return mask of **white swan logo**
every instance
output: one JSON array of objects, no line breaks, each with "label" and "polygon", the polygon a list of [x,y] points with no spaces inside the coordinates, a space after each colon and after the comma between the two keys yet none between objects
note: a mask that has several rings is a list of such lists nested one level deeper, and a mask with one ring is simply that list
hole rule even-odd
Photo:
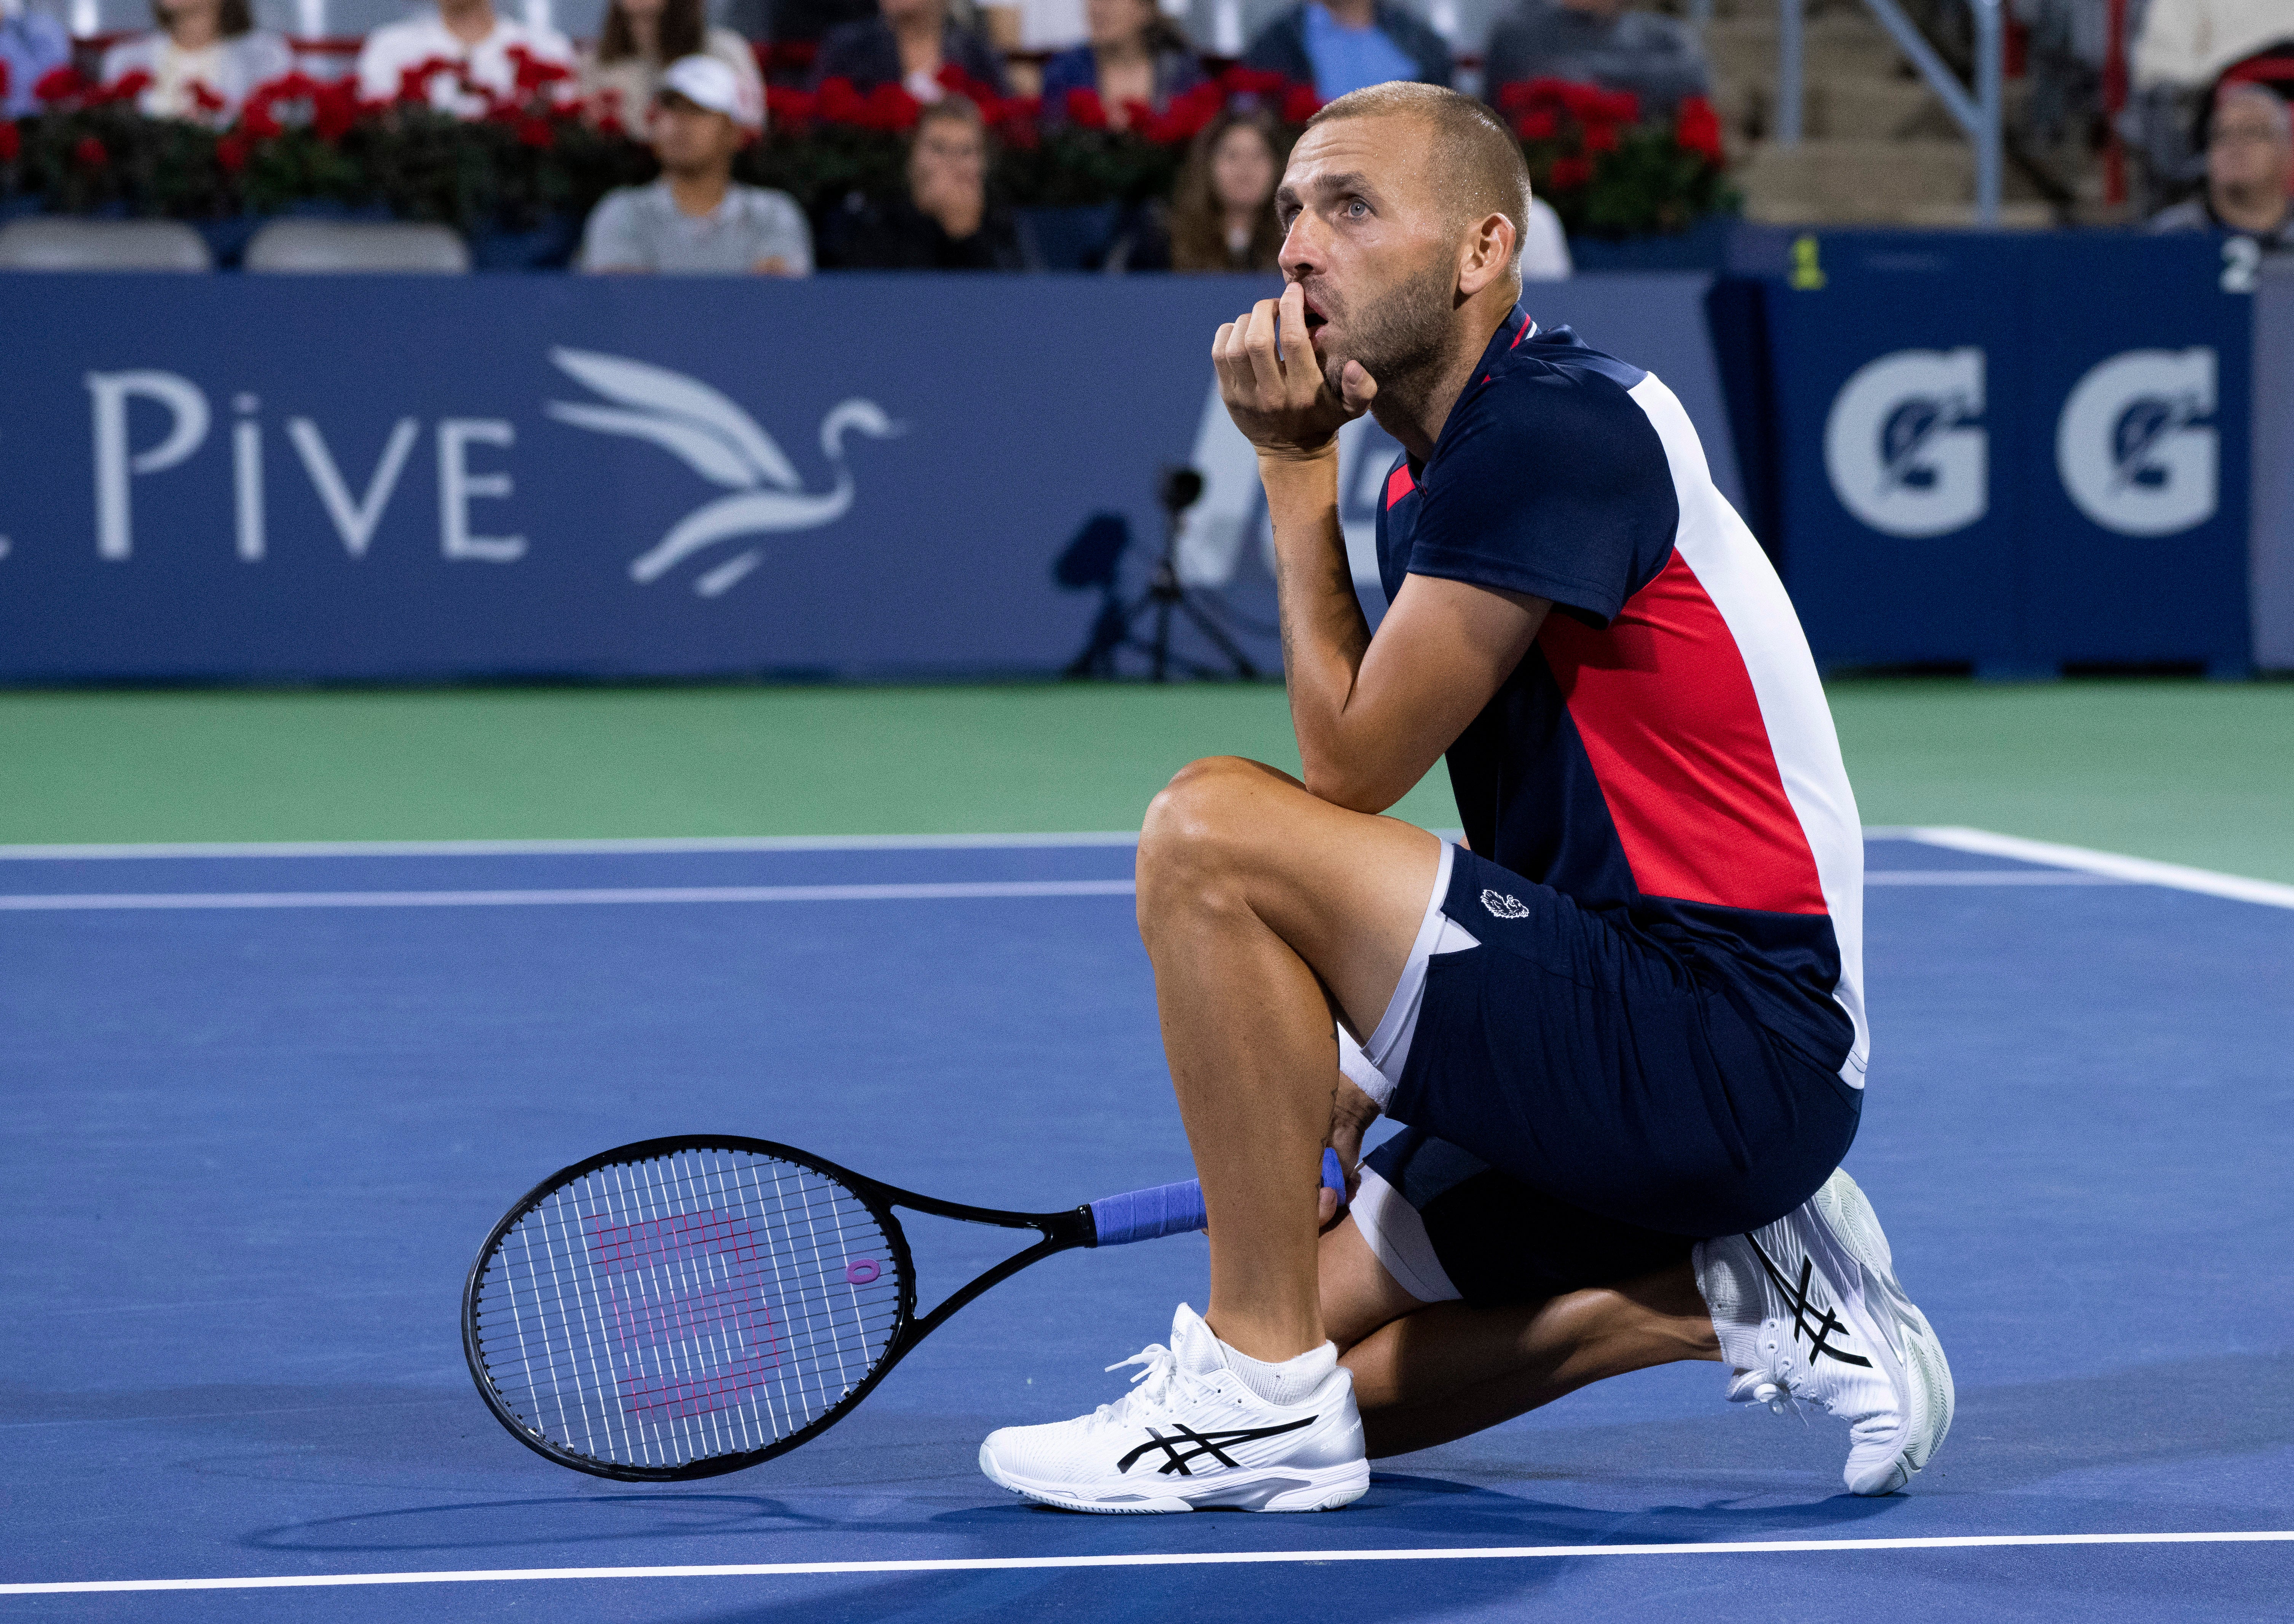
[{"label": "white swan logo", "polygon": [[[841,517],[851,505],[855,489],[842,443],[849,430],[883,439],[903,432],[874,402],[848,398],[827,411],[819,428],[820,447],[834,470],[834,487],[814,494],[777,443],[730,398],[690,377],[648,363],[598,353],[557,346],[549,353],[555,365],[615,405],[552,402],[545,408],[550,417],[588,429],[647,440],[675,455],[702,476],[732,492],[693,510],[630,564],[630,577],[649,585],[688,557],[730,538],[819,528]],[[694,581],[696,593],[712,598],[728,590],[762,562],[762,548],[751,548],[709,569]]]}]

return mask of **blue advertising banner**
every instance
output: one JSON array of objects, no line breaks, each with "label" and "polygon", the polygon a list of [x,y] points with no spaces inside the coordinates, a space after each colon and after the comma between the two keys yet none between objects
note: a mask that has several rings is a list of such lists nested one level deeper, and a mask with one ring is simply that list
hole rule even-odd
[{"label": "blue advertising banner", "polygon": [[2207,236],[1909,234],[1867,232],[1802,237],[1788,272],[1766,281],[1783,572],[1819,662],[1832,665],[1967,662],[1995,674],[2053,672],[2066,662],[2200,662],[2225,671],[2247,666],[2248,417],[2252,284]]},{"label": "blue advertising banner", "polygon": [[2256,664],[2266,670],[2294,670],[2294,265],[2266,269],[2257,285],[2254,395],[2256,411],[2252,436],[2254,542],[2251,572]]},{"label": "blue advertising banner", "polygon": [[[1262,506],[1249,453],[1217,408],[1206,357],[1216,325],[1273,289],[1255,279],[824,277],[804,283],[701,280],[16,276],[7,282],[9,344],[0,401],[0,680],[403,680],[493,676],[874,676],[1058,672],[1085,646],[1107,591],[1136,589],[1162,540],[1154,492],[1160,466],[1192,462],[1208,480],[1181,541],[1182,574],[1229,597],[1256,659],[1274,664]],[[1702,310],[1704,275],[1615,275],[1534,290],[1533,311],[1664,375],[1697,422],[1725,485],[1734,474]],[[1391,442],[1367,422],[1348,431],[1342,476],[1358,578]],[[1100,585],[1053,566],[1097,516],[1100,538],[1132,539],[1120,578]]]}]

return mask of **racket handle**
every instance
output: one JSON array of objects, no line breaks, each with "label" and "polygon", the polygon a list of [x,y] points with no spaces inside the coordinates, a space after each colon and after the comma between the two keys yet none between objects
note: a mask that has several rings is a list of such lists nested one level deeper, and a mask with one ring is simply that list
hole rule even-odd
[{"label": "racket handle", "polygon": [[[1207,1216],[1200,1181],[1189,1181],[1116,1195],[1088,1204],[1095,1231],[1094,1246],[1121,1245],[1200,1230],[1207,1227]],[[1326,1148],[1322,1157],[1322,1185],[1338,1192],[1343,1203],[1346,1189],[1343,1170],[1335,1149]]]}]

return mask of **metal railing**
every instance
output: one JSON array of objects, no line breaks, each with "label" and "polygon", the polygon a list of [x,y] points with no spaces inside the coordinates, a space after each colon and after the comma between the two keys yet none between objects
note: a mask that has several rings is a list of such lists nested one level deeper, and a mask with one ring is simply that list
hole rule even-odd
[{"label": "metal railing", "polygon": [[[2001,197],[2003,146],[2003,40],[2002,0],[1969,0],[1975,21],[1975,83],[1973,93],[1947,66],[1895,0],[1862,0],[1969,138],[1976,150],[1976,223],[1989,227],[1997,226]],[[1804,67],[1803,0],[1780,0],[1778,72],[1775,139],[1780,146],[1798,146],[1802,133]]]}]

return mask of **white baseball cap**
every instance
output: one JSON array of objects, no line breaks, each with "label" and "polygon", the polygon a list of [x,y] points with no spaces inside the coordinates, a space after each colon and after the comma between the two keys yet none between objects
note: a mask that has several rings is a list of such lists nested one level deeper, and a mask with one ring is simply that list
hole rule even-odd
[{"label": "white baseball cap", "polygon": [[761,128],[764,112],[752,87],[744,84],[728,63],[712,55],[696,54],[677,59],[663,71],[657,93],[673,92],[698,107],[726,115],[748,128]]}]

